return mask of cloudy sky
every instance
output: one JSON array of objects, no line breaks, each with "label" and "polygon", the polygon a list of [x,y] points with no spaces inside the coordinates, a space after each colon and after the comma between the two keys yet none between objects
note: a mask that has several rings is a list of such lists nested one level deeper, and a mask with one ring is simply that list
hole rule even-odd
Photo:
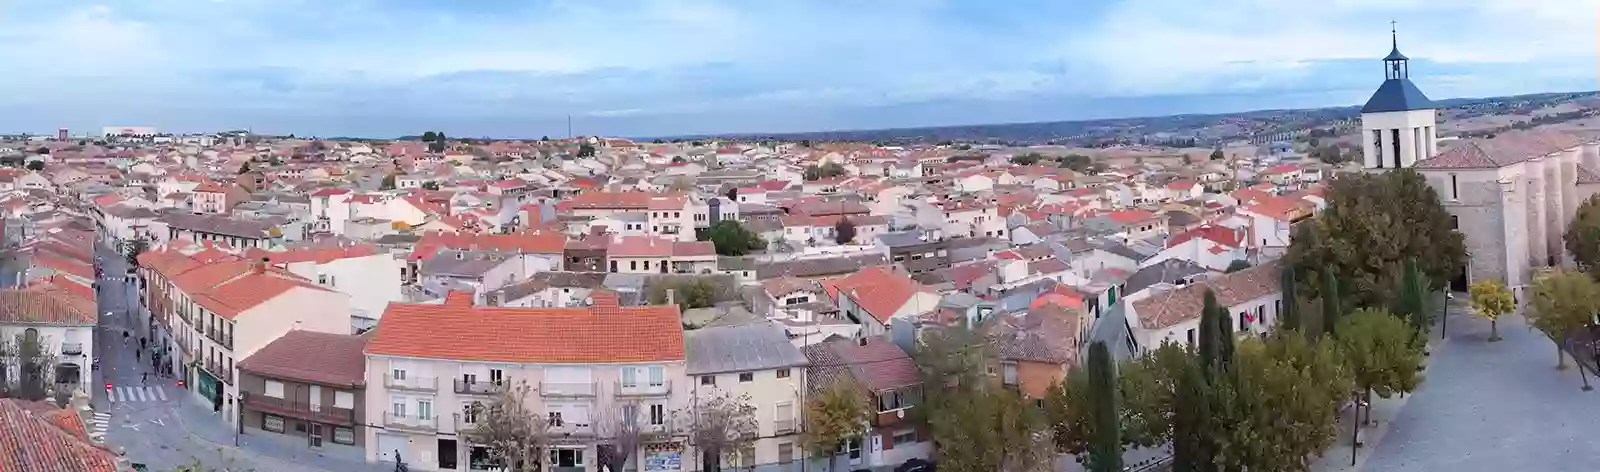
[{"label": "cloudy sky", "polygon": [[0,0],[0,132],[51,132],[59,126],[91,131],[107,125],[151,125],[182,132],[252,127],[260,132],[385,137],[439,129],[453,136],[531,137],[565,135],[568,114],[578,134],[641,136],[705,133],[800,131],[1034,121],[1309,106],[1359,104],[1383,79],[1378,59],[1389,50],[1389,20],[1400,21],[1400,48],[1413,59],[1413,78],[1434,98],[1596,89],[1599,0],[625,0]]}]

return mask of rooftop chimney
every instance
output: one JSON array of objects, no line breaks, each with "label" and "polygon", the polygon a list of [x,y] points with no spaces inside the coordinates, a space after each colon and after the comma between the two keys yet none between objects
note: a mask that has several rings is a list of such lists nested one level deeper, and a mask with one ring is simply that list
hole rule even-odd
[{"label": "rooftop chimney", "polygon": [[266,267],[269,262],[269,258],[264,257],[258,262],[252,264],[252,272],[256,274],[264,274],[266,271]]}]

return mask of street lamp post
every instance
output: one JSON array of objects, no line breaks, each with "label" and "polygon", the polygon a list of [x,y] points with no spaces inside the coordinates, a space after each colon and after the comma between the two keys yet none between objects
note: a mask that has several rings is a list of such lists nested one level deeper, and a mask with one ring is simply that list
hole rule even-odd
[{"label": "street lamp post", "polygon": [[1446,339],[1447,333],[1448,310],[1448,306],[1453,298],[1453,292],[1449,291],[1447,286],[1445,296],[1446,302],[1441,308],[1441,340]]}]

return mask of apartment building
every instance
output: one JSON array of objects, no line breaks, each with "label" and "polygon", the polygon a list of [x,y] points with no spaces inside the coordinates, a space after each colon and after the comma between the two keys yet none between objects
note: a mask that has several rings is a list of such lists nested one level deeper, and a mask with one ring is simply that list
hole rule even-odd
[{"label": "apartment building", "polygon": [[36,345],[40,352],[55,356],[52,365],[24,365],[17,358],[0,356],[0,392],[29,385],[34,387],[47,386],[62,395],[81,390],[90,383],[91,373],[88,367],[94,356],[93,336],[97,320],[93,299],[81,297],[52,285],[43,285],[21,290],[12,289],[0,290],[0,339],[7,343],[18,340]]},{"label": "apartment building", "polygon": [[[676,192],[586,192],[560,202],[556,207],[558,212],[579,217],[606,218],[620,218],[621,213],[645,214],[645,226],[650,233],[669,237],[676,240],[688,242],[697,240],[693,228],[708,226],[712,217],[709,212],[700,210],[705,204],[698,202],[693,195]],[[728,206],[727,210],[732,210],[733,205],[718,205]]]},{"label": "apartment building", "polygon": [[390,302],[403,300],[402,290],[404,261],[372,244],[355,244],[334,246],[298,248],[282,251],[246,251],[246,260],[260,260],[264,257],[269,263],[330,289],[349,295],[352,321],[356,330],[361,331],[375,326],[377,318]]},{"label": "apartment building", "polygon": [[607,250],[608,271],[614,273],[633,273],[646,274],[650,273],[673,274],[709,274],[715,272],[717,265],[715,248],[712,242],[692,242],[676,241],[667,237],[645,236],[613,236]]},{"label": "apartment building", "polygon": [[164,248],[139,256],[143,269],[145,305],[159,323],[151,340],[156,359],[185,381],[184,385],[231,422],[237,421],[239,393],[237,363],[293,329],[342,334],[351,333],[350,296],[324,287],[262,261],[248,261],[210,249],[189,254]]},{"label": "apartment building", "polygon": [[364,350],[366,339],[362,336],[292,330],[238,363],[243,427],[252,431],[293,436],[303,439],[306,447],[319,453],[355,457],[361,457],[366,422],[363,392],[366,380]]},{"label": "apartment building", "polygon": [[873,336],[855,339],[835,339],[802,348],[810,363],[806,374],[808,395],[814,396],[828,388],[845,388],[863,395],[868,405],[869,416],[862,419],[862,438],[848,441],[834,457],[823,459],[829,462],[827,470],[876,469],[897,466],[912,458],[926,458],[931,450],[931,439],[925,426],[917,421],[911,410],[921,404],[921,384],[917,368],[907,353],[886,337]]},{"label": "apartment building", "polygon": [[[547,471],[572,472],[597,470],[600,451],[611,446],[606,434],[620,418],[634,418],[645,423],[641,430],[653,434],[670,433],[669,418],[688,404],[689,390],[675,383],[685,377],[685,350],[679,310],[675,305],[620,307],[615,292],[593,291],[587,307],[555,308],[518,308],[475,306],[469,293],[451,292],[441,304],[390,304],[366,350],[368,431],[366,460],[373,462],[405,461],[414,470],[483,470],[491,467],[485,447],[470,442],[466,435],[481,417],[481,410],[501,386],[526,385],[532,389],[526,405],[548,420],[552,442]],[[633,456],[639,464],[682,464],[683,440],[671,436],[644,444]]]},{"label": "apartment building", "polygon": [[[750,448],[735,452],[733,460],[722,463],[726,467],[750,468],[787,465],[803,459],[805,447],[799,436],[805,401],[805,367],[810,363],[800,349],[791,344],[783,327],[767,321],[760,321],[751,324],[702,328],[684,333],[688,360],[687,373],[692,383],[693,402],[717,397],[746,398],[757,416],[758,438]],[[706,470],[696,454],[693,469]]]}]

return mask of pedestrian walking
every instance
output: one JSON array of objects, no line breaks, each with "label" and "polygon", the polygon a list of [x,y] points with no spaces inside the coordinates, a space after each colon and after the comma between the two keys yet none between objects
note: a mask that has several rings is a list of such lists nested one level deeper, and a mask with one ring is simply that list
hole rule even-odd
[{"label": "pedestrian walking", "polygon": [[136,349],[135,353],[136,357],[136,362],[141,360],[141,351],[137,351]]},{"label": "pedestrian walking", "polygon": [[148,372],[144,372],[141,376],[141,383],[144,385],[148,385]]}]

